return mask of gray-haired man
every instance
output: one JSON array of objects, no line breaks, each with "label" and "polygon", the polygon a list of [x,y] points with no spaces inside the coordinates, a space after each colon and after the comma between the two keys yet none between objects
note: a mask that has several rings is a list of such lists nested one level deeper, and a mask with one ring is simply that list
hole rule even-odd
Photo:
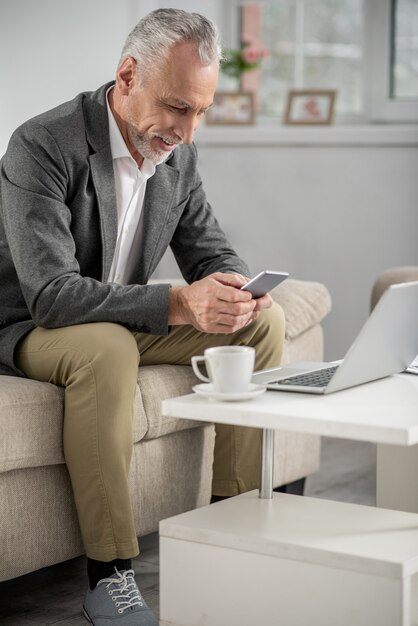
[{"label": "gray-haired man", "polygon": [[[65,386],[64,450],[88,561],[89,586],[84,606],[85,616],[96,626],[113,623],[125,626],[157,624],[136,586],[130,559],[139,553],[127,483],[132,446],[132,414],[138,364],[171,363],[190,364],[190,357],[211,345],[246,344],[256,347],[256,367],[274,367],[280,362],[284,328],[283,314],[267,295],[257,300],[239,289],[249,272],[225,238],[206,200],[197,168],[193,134],[212,101],[217,81],[220,50],[215,26],[200,15],[162,9],[145,17],[128,37],[114,81],[92,93],[82,93],[73,100],[26,123],[15,132],[1,164],[0,279],[0,373],[27,376]],[[224,497],[257,487],[260,451],[259,432],[252,429],[217,428],[213,493]],[[167,285],[146,284],[169,244],[189,286],[175,289]]]}]

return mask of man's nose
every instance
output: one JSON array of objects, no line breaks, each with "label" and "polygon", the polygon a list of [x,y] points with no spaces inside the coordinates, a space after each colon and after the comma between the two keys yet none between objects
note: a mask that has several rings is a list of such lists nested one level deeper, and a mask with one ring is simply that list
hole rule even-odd
[{"label": "man's nose", "polygon": [[179,130],[177,131],[181,138],[184,144],[191,144],[193,141],[194,133],[200,123],[196,115],[191,115],[189,116],[185,116],[179,123]]}]

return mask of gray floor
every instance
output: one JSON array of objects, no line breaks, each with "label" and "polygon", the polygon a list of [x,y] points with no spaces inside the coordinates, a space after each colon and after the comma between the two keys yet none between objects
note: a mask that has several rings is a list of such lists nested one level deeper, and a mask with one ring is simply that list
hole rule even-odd
[{"label": "gray floor", "polygon": [[[5,626],[77,626],[87,623],[83,617],[81,609],[86,583],[84,558],[78,558],[0,584],[0,625]],[[324,439],[322,448],[321,471],[307,480],[306,495],[334,500],[371,505],[375,505],[375,483],[376,447],[372,444],[333,439]],[[159,570],[158,535],[154,534],[141,539],[141,557],[134,560],[134,567],[137,574],[137,581],[147,603],[158,617]]]}]

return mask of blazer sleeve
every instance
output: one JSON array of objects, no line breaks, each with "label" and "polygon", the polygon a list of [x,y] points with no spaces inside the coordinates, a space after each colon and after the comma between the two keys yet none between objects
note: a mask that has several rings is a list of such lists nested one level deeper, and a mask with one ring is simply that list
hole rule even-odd
[{"label": "blazer sleeve", "polygon": [[66,162],[57,143],[47,128],[33,122],[18,129],[12,138],[6,154],[1,163],[0,177],[1,193],[1,209],[6,241],[1,242],[6,266],[8,262],[11,270],[2,278],[7,284],[3,285],[9,298],[14,298],[14,289],[20,289],[31,318],[37,325],[48,328],[103,321],[120,323],[133,330],[165,336],[169,331],[167,318],[169,285],[121,285],[106,283],[88,276],[81,276],[71,229],[71,212],[66,203],[66,193],[68,181]]}]

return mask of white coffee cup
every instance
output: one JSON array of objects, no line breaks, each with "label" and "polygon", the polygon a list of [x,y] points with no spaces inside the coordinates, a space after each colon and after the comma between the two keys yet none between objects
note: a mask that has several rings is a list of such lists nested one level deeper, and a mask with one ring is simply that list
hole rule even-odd
[{"label": "white coffee cup", "polygon": [[[204,355],[198,356],[193,356],[191,360],[194,373],[201,380],[207,383],[212,383],[214,391],[221,393],[236,393],[247,392],[250,388],[251,380],[254,368],[255,354],[254,348],[246,346],[223,346],[209,348],[204,351]],[[203,375],[198,367],[201,362],[205,363],[209,378]]]}]

